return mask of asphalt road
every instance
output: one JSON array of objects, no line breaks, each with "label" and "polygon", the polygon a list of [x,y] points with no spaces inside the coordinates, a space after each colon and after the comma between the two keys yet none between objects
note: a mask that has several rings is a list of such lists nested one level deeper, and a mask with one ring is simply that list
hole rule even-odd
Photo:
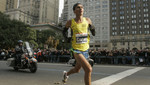
[{"label": "asphalt road", "polygon": [[[61,83],[62,77],[62,73],[65,69],[67,71],[73,67],[71,65],[54,63],[38,63],[38,69],[36,73],[30,73],[30,71],[28,69],[24,70],[14,71],[13,68],[9,67],[6,65],[6,61],[0,61],[0,85],[64,85]],[[128,66],[124,66],[106,65],[94,65],[92,75],[92,85],[150,85],[150,67],[146,67]],[[84,73],[82,69],[80,72],[80,73],[69,76],[69,79],[66,85],[84,85]]]}]

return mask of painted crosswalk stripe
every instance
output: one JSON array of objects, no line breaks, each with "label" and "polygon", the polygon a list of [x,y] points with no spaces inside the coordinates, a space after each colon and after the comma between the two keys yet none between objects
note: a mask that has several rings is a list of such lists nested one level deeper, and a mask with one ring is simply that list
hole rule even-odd
[{"label": "painted crosswalk stripe", "polygon": [[146,67],[139,67],[132,69],[121,72],[107,77],[103,78],[99,80],[94,81],[93,80],[92,85],[110,85],[117,81],[118,81],[122,79],[135,73],[145,68]]}]

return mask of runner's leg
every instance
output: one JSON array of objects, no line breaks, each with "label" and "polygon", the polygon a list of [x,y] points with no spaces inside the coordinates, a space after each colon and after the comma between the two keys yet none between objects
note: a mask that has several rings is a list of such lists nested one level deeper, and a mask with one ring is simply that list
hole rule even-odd
[{"label": "runner's leg", "polygon": [[91,85],[91,79],[92,67],[91,66],[84,56],[81,54],[74,53],[75,58],[76,60],[79,64],[84,70],[85,71],[84,82],[85,80],[85,85]]},{"label": "runner's leg", "polygon": [[70,70],[67,72],[67,76],[68,76],[75,73],[79,73],[81,68],[81,66],[77,61],[75,67]]}]

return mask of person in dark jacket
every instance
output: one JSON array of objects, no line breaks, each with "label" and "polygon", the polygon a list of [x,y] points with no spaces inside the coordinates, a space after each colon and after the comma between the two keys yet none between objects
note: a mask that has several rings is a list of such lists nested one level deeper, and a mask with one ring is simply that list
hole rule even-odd
[{"label": "person in dark jacket", "polygon": [[21,57],[23,56],[24,50],[23,42],[24,41],[20,40],[19,39],[18,44],[15,48],[15,52],[16,56],[15,54],[16,62],[16,64],[19,65],[21,65]]}]

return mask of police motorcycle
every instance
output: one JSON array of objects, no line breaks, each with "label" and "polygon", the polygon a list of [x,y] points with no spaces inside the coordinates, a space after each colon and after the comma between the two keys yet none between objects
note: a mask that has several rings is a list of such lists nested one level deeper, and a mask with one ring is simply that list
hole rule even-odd
[{"label": "police motorcycle", "polygon": [[17,72],[17,70],[22,69],[28,69],[33,73],[35,73],[37,70],[37,61],[34,57],[32,49],[29,44],[29,42],[25,42],[25,51],[24,49],[25,52],[19,57],[21,57],[21,61],[18,65],[18,63],[16,59],[17,58],[14,58],[18,55],[16,53],[15,57],[12,57],[13,58],[8,58],[7,60],[7,64],[9,67],[13,67],[15,71],[16,70]]}]

